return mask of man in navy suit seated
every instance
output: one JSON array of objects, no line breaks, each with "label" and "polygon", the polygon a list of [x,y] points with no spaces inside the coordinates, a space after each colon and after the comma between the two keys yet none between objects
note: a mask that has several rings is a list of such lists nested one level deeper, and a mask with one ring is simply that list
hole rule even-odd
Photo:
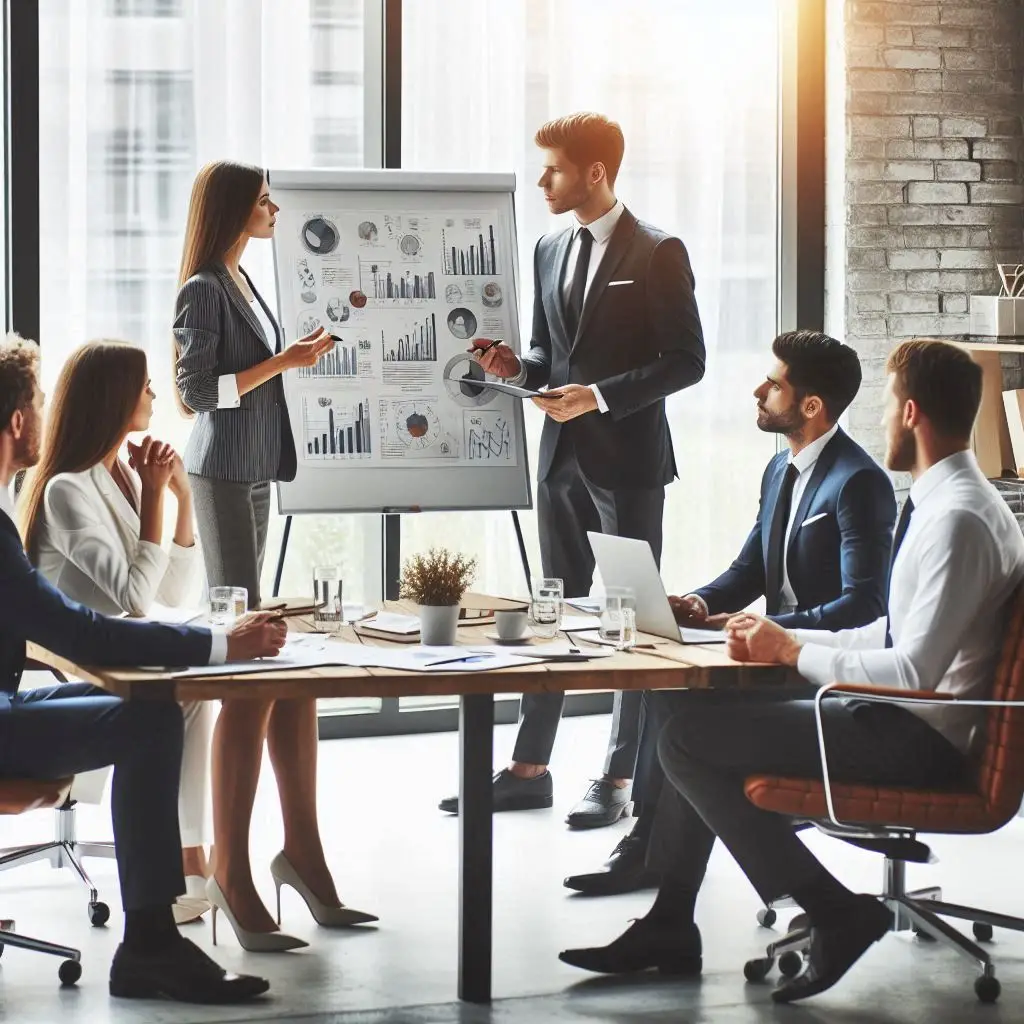
[{"label": "man in navy suit seated", "polygon": [[147,664],[196,665],[277,655],[284,643],[284,622],[264,612],[241,618],[226,634],[205,629],[105,617],[64,597],[28,562],[11,515],[9,487],[15,473],[38,462],[43,398],[37,379],[38,351],[34,344],[12,336],[0,343],[0,779],[57,779],[113,764],[112,819],[125,923],[123,941],[116,952],[110,974],[110,994],[130,998],[165,998],[204,1003],[237,1003],[264,994],[270,983],[259,977],[229,974],[177,932],[170,905],[185,891],[178,820],[178,792],[184,723],[178,704],[171,700],[123,701],[90,684],[74,683],[19,692],[27,640],[78,663],[109,666]]},{"label": "man in navy suit seated", "polygon": [[[885,471],[837,425],[839,418],[856,396],[862,379],[857,352],[820,332],[803,330],[779,335],[771,347],[776,362],[754,393],[757,403],[757,424],[760,430],[784,435],[787,445],[765,467],[757,519],[737,558],[716,580],[686,596],[670,598],[679,623],[689,626],[720,626],[731,615],[763,597],[767,616],[785,628],[836,630],[866,625],[885,613],[885,586],[896,507],[892,485]],[[641,807],[636,826],[618,845],[603,870],[565,878],[566,887],[592,895],[614,894],[657,886],[659,877],[645,867],[646,853],[664,773],[655,755],[658,731],[657,701],[648,700],[633,792]],[[757,699],[779,699],[775,694],[758,695]],[[710,691],[701,699],[715,700]],[[782,699],[794,698],[792,689]]]}]

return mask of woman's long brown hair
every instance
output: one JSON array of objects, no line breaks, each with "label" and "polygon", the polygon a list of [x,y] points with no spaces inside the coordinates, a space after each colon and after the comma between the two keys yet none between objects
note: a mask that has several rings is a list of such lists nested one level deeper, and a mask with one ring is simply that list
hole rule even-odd
[{"label": "woman's long brown hair", "polygon": [[[197,175],[192,188],[178,282],[179,289],[196,273],[223,259],[239,240],[259,199],[265,178],[265,171],[257,166],[227,161],[215,161],[204,166]],[[190,417],[193,413],[183,401],[176,385],[176,400],[182,413]],[[173,379],[177,382],[178,346],[173,342]]]},{"label": "woman's long brown hair", "polygon": [[56,475],[67,472],[82,472],[99,463],[125,435],[148,379],[147,359],[144,350],[125,342],[98,339],[81,346],[71,354],[61,370],[47,416],[40,461],[28,476],[19,505],[19,520],[26,551],[34,562],[46,484]]}]

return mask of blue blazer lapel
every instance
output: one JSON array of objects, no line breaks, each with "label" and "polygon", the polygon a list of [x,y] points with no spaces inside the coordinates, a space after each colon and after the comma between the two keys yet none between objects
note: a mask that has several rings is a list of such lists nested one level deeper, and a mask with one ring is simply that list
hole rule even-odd
[{"label": "blue blazer lapel", "polygon": [[800,526],[806,517],[809,509],[817,491],[831,470],[840,452],[840,446],[839,442],[842,432],[838,431],[818,457],[802,495],[793,520],[793,525],[786,550],[787,560],[791,557]]},{"label": "blue blazer lapel", "polygon": [[772,479],[764,495],[761,522],[761,536],[763,564],[767,567],[768,548],[773,520],[779,497],[781,485],[789,464],[788,456],[779,460],[774,468]]}]

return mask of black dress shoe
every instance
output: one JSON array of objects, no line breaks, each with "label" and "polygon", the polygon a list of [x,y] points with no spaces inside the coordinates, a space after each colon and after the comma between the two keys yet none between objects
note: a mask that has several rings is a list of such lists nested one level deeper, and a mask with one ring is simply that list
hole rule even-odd
[{"label": "black dress shoe", "polygon": [[600,896],[620,894],[658,887],[660,883],[660,875],[647,869],[645,862],[648,843],[647,836],[636,834],[635,830],[621,839],[606,864],[604,869],[596,872],[565,877],[563,883],[565,887],[590,896]]},{"label": "black dress shoe", "polygon": [[608,974],[629,973],[655,969],[666,975],[691,976],[700,975],[702,964],[702,947],[700,933],[695,923],[668,926],[645,919],[637,919],[621,936],[607,946],[564,950],[558,956],[562,962],[594,972]]},{"label": "black dress shoe", "polygon": [[864,895],[857,897],[857,905],[847,914],[822,926],[811,923],[811,939],[807,968],[798,976],[779,985],[772,993],[772,999],[777,1002],[790,1002],[808,997],[827,990],[839,980],[870,946],[888,931],[891,923],[891,912],[873,896]]},{"label": "black dress shoe", "polygon": [[629,814],[632,808],[631,785],[620,788],[607,779],[593,780],[584,798],[573,807],[565,819],[571,829],[587,829],[603,827],[612,824]]},{"label": "black dress shoe", "polygon": [[[505,768],[494,775],[492,785],[493,812],[550,808],[553,803],[553,778],[548,770],[534,778],[521,778]],[[459,810],[459,800],[458,795],[443,799],[438,805],[440,810],[456,815]]]},{"label": "black dress shoe", "polygon": [[184,1002],[207,1004],[234,1004],[248,1001],[267,992],[270,986],[266,978],[228,973],[189,940],[181,938],[163,951],[153,954],[141,953],[120,945],[115,953],[110,972],[109,989],[111,995],[124,998],[150,999],[163,998]]}]

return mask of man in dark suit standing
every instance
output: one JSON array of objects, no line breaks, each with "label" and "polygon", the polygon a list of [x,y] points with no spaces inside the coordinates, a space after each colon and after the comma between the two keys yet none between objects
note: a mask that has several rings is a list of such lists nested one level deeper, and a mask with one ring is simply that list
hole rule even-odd
[{"label": "man in dark suit standing", "polygon": [[[881,467],[838,426],[838,420],[860,390],[861,370],[856,351],[823,334],[804,330],[779,335],[771,345],[775,363],[755,392],[758,429],[783,435],[788,445],[769,462],[762,478],[759,510],[755,523],[737,558],[716,580],[686,596],[669,598],[682,625],[711,626],[764,596],[767,615],[782,627],[837,630],[871,623],[885,611],[885,584],[896,505],[890,480]],[[642,809],[633,830],[620,841],[602,870],[565,878],[565,887],[591,895],[611,895],[657,886],[659,877],[645,864],[664,774],[653,751],[660,731],[655,702],[647,701],[635,788]],[[794,699],[794,691],[767,693],[750,699]],[[709,691],[694,698],[712,702],[718,696]]]},{"label": "man in dark suit standing", "polygon": [[[625,148],[620,126],[597,113],[578,113],[543,124],[534,138],[544,157],[539,185],[552,214],[573,213],[572,225],[538,240],[534,257],[534,314],[530,349],[521,359],[501,344],[481,352],[478,358],[485,371],[535,389],[548,388],[546,396],[534,400],[547,416],[540,443],[537,504],[543,573],[563,580],[566,597],[587,595],[596,563],[585,534],[589,530],[646,540],[660,562],[665,487],[678,475],[664,404],[666,397],[703,379],[705,351],[688,254],[681,240],[638,220],[615,196],[614,185]],[[494,776],[494,811],[551,807],[554,787],[547,768],[563,706],[564,694],[524,694],[512,766]],[[566,819],[571,828],[608,826],[628,811],[638,742],[640,693],[615,695],[612,733],[603,775]],[[441,802],[442,810],[458,811],[457,797]]]},{"label": "man in dark suit standing", "polygon": [[241,618],[226,634],[205,629],[102,616],[64,597],[29,563],[11,516],[9,485],[15,473],[38,462],[43,399],[37,380],[37,347],[14,336],[0,343],[0,712],[0,779],[57,779],[110,765],[114,766],[111,801],[115,846],[125,917],[124,938],[114,957],[109,981],[111,995],[132,998],[167,998],[200,1003],[239,1003],[265,993],[270,983],[259,977],[229,974],[178,932],[170,906],[185,891],[178,820],[178,796],[184,723],[179,705],[172,700],[124,701],[86,682],[19,691],[28,639],[78,663],[96,665],[203,664],[271,656],[282,648],[286,633],[283,621],[263,612]]}]

